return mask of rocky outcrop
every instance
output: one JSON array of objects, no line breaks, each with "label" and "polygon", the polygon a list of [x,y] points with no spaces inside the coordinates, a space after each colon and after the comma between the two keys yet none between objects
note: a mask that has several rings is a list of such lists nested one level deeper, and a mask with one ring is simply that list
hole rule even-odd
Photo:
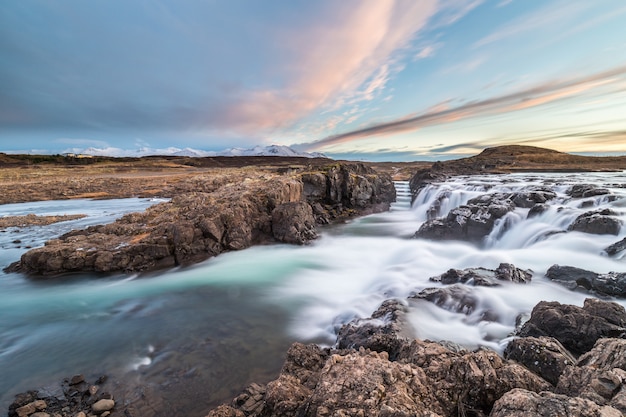
[{"label": "rocky outcrop", "polygon": [[9,267],[9,271],[21,271],[33,276],[51,276],[70,272],[89,271],[106,273],[120,271],[124,272],[153,270],[195,263],[227,251],[243,249],[255,244],[274,242],[304,244],[317,236],[315,225],[341,221],[352,216],[386,210],[395,198],[395,190],[390,176],[378,174],[364,165],[343,163],[318,168],[314,171],[279,174],[261,174],[254,178],[224,183],[224,178],[205,187],[202,182],[190,185],[188,180],[169,202],[152,206],[144,212],[126,215],[114,223],[70,232],[24,254],[19,262]]},{"label": "rocky outcrop", "polygon": [[579,215],[568,228],[569,231],[576,231],[593,234],[607,234],[618,235],[622,225],[619,219],[615,218],[616,213],[609,209],[602,209],[604,210],[592,211]]},{"label": "rocky outcrop", "polygon": [[575,267],[568,266],[552,265],[546,273],[546,277],[573,290],[583,290],[605,296],[626,297],[626,273],[610,272],[605,274],[601,274]]},{"label": "rocky outcrop", "polygon": [[542,301],[535,306],[528,321],[522,327],[519,332],[519,336],[526,337],[552,337],[556,339],[570,352],[575,355],[579,355],[589,351],[599,338],[626,338],[626,310],[621,305],[596,299],[587,299],[582,307],[561,304],[557,302]]},{"label": "rocky outcrop", "polygon": [[452,210],[444,217],[426,221],[415,234],[415,238],[424,238],[438,240],[464,240],[479,243],[490,234],[497,220],[516,208],[507,195],[499,194],[486,194],[469,200],[467,204],[458,207]]}]

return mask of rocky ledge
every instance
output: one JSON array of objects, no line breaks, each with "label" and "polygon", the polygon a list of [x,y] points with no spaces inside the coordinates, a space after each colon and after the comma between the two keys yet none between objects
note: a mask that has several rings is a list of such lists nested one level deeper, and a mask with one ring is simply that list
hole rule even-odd
[{"label": "rocky ledge", "polygon": [[332,416],[493,416],[553,416],[562,415],[619,417],[626,413],[626,311],[618,304],[589,298],[583,307],[542,302],[535,307],[529,320],[519,329],[502,356],[485,348],[469,351],[450,343],[411,339],[403,329],[407,307],[404,301],[387,301],[368,319],[357,320],[344,326],[339,332],[335,349],[297,343],[291,346],[279,377],[266,385],[252,384],[230,403],[212,410],[207,417]]},{"label": "rocky ledge", "polygon": [[201,176],[180,186],[171,201],[153,206],[144,212],[129,214],[113,223],[70,232],[22,255],[21,259],[7,268],[8,272],[20,271],[33,276],[51,276],[59,274],[84,271],[99,272],[123,272],[146,271],[195,263],[227,251],[243,249],[252,245],[274,242],[303,244],[317,237],[316,225],[338,222],[354,216],[387,210],[396,197],[392,179],[387,174],[380,174],[362,164],[354,163],[336,163],[328,166],[298,171],[286,169],[281,173],[265,173],[240,180],[240,178],[224,179],[217,185],[212,179]]}]

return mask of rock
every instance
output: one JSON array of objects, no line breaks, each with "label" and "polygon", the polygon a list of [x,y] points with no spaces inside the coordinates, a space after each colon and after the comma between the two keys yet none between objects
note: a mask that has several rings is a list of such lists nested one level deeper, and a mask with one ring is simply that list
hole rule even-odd
[{"label": "rock", "polygon": [[618,235],[622,226],[620,220],[614,217],[613,217],[616,213],[609,209],[602,210],[587,212],[577,217],[574,221],[568,228],[569,231],[576,231],[593,234],[607,234]]},{"label": "rock", "polygon": [[305,202],[293,202],[279,205],[272,212],[272,234],[277,240],[285,243],[298,244],[304,244],[316,238],[317,234],[315,230],[315,220],[311,206]]},{"label": "rock", "polygon": [[538,216],[550,210],[550,206],[546,204],[535,204],[529,211],[527,215],[528,220],[529,219]]},{"label": "rock", "polygon": [[241,411],[232,407],[225,405],[221,405],[210,412],[206,417],[246,417],[246,415]]},{"label": "rock", "polygon": [[30,417],[50,417],[50,414],[49,414],[45,412],[36,412],[32,414],[31,413]]},{"label": "rock", "polygon": [[519,332],[519,336],[526,337],[530,336],[535,337],[547,336],[555,338],[569,351],[575,355],[579,355],[591,350],[597,340],[604,337],[624,337],[626,330],[626,312],[623,307],[618,304],[594,299],[586,299],[583,307],[561,304],[557,302],[550,302],[542,301],[534,307],[530,318],[522,327]]},{"label": "rock", "polygon": [[606,295],[620,297],[626,297],[626,273],[622,273],[610,272],[606,274],[598,274],[594,272],[575,267],[566,266],[552,265],[546,273],[546,277],[571,289],[584,289],[602,295]]},{"label": "rock", "polygon": [[543,204],[552,199],[556,198],[556,193],[550,190],[545,190],[531,190],[515,193],[511,197],[513,204],[518,207],[525,208],[531,208],[539,204]]},{"label": "rock", "polygon": [[509,342],[504,352],[504,358],[513,360],[521,364],[553,385],[556,386],[563,371],[567,366],[573,365],[576,361],[572,355],[556,339],[549,337],[526,337],[522,338],[516,338]]},{"label": "rock", "polygon": [[614,408],[606,406],[600,406],[591,401],[580,398],[573,398],[549,392],[536,393],[522,389],[513,389],[505,394],[498,400],[495,403],[490,415],[490,417],[540,417],[563,416],[592,417],[621,417],[622,413]]},{"label": "rock", "polygon": [[111,399],[101,399],[93,404],[91,407],[92,411],[97,414],[100,414],[106,411],[112,410],[115,406],[115,401]]},{"label": "rock", "polygon": [[607,254],[608,255],[612,257],[626,250],[626,238],[625,238],[620,241],[616,242],[604,249]]},{"label": "rock", "polygon": [[43,410],[47,408],[47,403],[42,400],[36,400],[15,409],[15,412],[18,417],[23,417],[28,416],[38,411]]},{"label": "rock", "polygon": [[601,405],[609,405],[626,414],[626,340],[606,338],[598,340],[592,350],[581,356],[575,366],[567,367],[561,376],[557,388],[557,392],[568,396],[585,398]]},{"label": "rock", "polygon": [[453,352],[434,342],[414,340],[401,354],[398,360],[416,365],[423,370],[430,380],[440,402],[445,405],[448,415],[466,415],[470,410],[477,415],[487,415],[493,406],[494,402],[507,392],[514,388],[523,388],[538,392],[550,389],[550,384],[515,362],[505,361],[495,352],[485,349],[480,349],[474,352]]},{"label": "rock", "polygon": [[82,374],[78,374],[71,377],[71,378],[69,381],[69,385],[77,385],[83,382],[85,382],[85,379],[83,375]]},{"label": "rock", "polygon": [[594,196],[610,194],[610,190],[604,188],[600,188],[594,185],[590,184],[575,184],[565,192],[569,195],[574,198],[586,198]]},{"label": "rock", "polygon": [[416,238],[424,238],[438,240],[466,240],[472,242],[481,242],[492,230],[496,221],[515,208],[512,202],[504,194],[487,194],[470,200],[467,204],[456,208],[450,211],[446,217],[429,220],[425,222],[415,234]]},{"label": "rock", "polygon": [[439,282],[445,285],[461,283],[478,286],[495,286],[500,285],[500,281],[505,281],[519,283],[527,283],[531,281],[532,277],[532,273],[520,269],[511,264],[505,263],[501,263],[496,270],[481,268],[467,268],[463,270],[455,269],[451,269],[440,275],[429,278],[430,281]]},{"label": "rock", "polygon": [[498,267],[495,271],[495,275],[498,280],[524,284],[529,283],[532,279],[532,273],[527,270],[523,270],[514,266],[514,265],[507,263],[500,263]]},{"label": "rock", "polygon": [[338,332],[336,344],[337,348],[342,349],[352,348],[353,349],[366,348],[378,352],[386,352],[393,361],[397,356],[404,342],[410,340],[412,333],[406,328],[410,326],[405,317],[408,310],[407,306],[398,300],[387,300],[373,313],[371,318],[367,319],[356,319],[347,324],[343,325]]},{"label": "rock", "polygon": [[459,284],[455,284],[441,288],[427,288],[421,291],[417,294],[411,295],[410,298],[427,300],[447,310],[468,315],[472,314],[476,309],[479,303],[479,300],[470,287]]}]

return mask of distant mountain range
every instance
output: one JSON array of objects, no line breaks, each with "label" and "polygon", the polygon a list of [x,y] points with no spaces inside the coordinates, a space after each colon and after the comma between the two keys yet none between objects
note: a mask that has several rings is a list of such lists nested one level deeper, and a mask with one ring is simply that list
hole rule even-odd
[{"label": "distant mountain range", "polygon": [[267,146],[257,146],[248,149],[242,148],[231,148],[220,151],[206,151],[189,148],[182,149],[174,147],[170,147],[162,149],[158,149],[143,147],[133,150],[128,150],[110,147],[106,148],[91,148],[81,149],[75,148],[66,150],[66,153],[80,154],[96,156],[123,157],[139,157],[156,155],[163,156],[209,157],[218,156],[274,156],[297,157],[304,157],[313,158],[317,157],[328,158],[324,154],[316,152],[299,152],[287,146],[279,145],[271,145]]}]

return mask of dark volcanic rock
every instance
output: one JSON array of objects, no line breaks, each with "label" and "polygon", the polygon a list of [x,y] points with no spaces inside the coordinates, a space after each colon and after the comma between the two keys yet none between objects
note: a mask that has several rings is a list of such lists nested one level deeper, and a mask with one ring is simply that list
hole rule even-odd
[{"label": "dark volcanic rock", "polygon": [[626,273],[610,272],[606,274],[600,274],[582,269],[577,267],[552,265],[546,273],[546,277],[571,289],[580,289],[580,288],[603,295],[607,295],[619,297],[626,297]]},{"label": "dark volcanic rock", "polygon": [[621,223],[619,219],[613,217],[616,213],[609,209],[603,209],[603,210],[587,212],[577,217],[573,223],[567,228],[571,231],[576,231],[593,234],[609,234],[618,235],[621,228]]},{"label": "dark volcanic rock", "polygon": [[620,241],[616,242],[606,248],[605,247],[605,252],[610,256],[614,256],[626,250],[626,238],[625,238]]},{"label": "dark volcanic rock", "polygon": [[556,339],[549,337],[526,337],[513,339],[507,346],[504,352],[504,358],[518,362],[553,385],[556,386],[563,371],[567,366],[573,365],[576,361],[572,355]]},{"label": "dark volcanic rock", "polygon": [[561,304],[557,302],[550,302],[542,301],[534,307],[530,318],[519,331],[519,335],[523,337],[539,337],[546,336],[555,338],[567,349],[575,355],[580,355],[590,350],[598,339],[605,337],[614,337],[621,338],[626,337],[626,312],[623,307],[618,304],[594,299],[586,299],[583,307]]},{"label": "dark volcanic rock", "polygon": [[415,237],[439,240],[465,240],[473,242],[481,242],[492,230],[496,221],[516,208],[506,195],[498,194],[487,194],[468,201],[467,205],[460,206],[452,210],[443,218],[433,219],[425,222],[415,234]]}]

